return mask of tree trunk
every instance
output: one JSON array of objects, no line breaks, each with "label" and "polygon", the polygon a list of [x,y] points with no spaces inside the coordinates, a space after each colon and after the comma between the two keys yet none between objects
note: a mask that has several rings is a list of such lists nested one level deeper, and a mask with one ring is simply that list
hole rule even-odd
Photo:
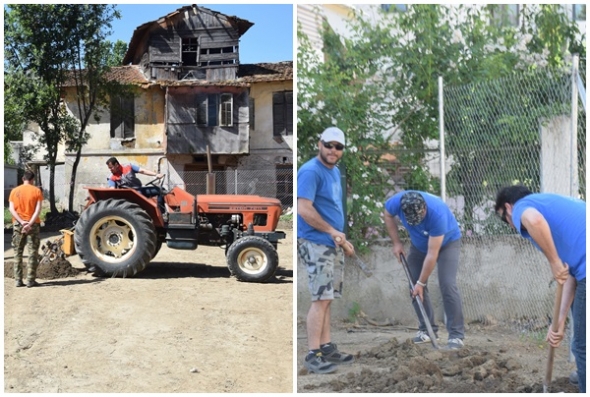
[{"label": "tree trunk", "polygon": [[49,196],[50,210],[52,214],[57,214],[58,211],[56,206],[55,191],[55,159],[53,159],[48,163],[50,173],[49,174]]},{"label": "tree trunk", "polygon": [[71,174],[70,183],[69,199],[68,206],[70,212],[75,212],[73,206],[74,208],[74,200],[76,185],[76,180],[77,168],[80,162],[82,146],[80,144],[77,149],[76,156],[75,160],[72,166],[72,170]]}]

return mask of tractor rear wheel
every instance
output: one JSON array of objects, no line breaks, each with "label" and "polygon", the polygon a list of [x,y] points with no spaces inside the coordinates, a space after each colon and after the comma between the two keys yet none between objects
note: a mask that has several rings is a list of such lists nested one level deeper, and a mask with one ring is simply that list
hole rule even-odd
[{"label": "tractor rear wheel", "polygon": [[269,241],[263,238],[256,236],[246,236],[237,240],[231,245],[227,251],[227,263],[231,274],[241,281],[252,282],[264,282],[273,277],[278,267],[279,260],[277,252]]},{"label": "tractor rear wheel", "polygon": [[74,238],[76,250],[85,266],[90,269],[94,267],[97,274],[106,276],[119,277],[131,277],[144,269],[155,254],[157,238],[153,222],[146,212],[136,204],[126,200],[116,199],[109,199],[95,203],[82,212],[75,229]]}]

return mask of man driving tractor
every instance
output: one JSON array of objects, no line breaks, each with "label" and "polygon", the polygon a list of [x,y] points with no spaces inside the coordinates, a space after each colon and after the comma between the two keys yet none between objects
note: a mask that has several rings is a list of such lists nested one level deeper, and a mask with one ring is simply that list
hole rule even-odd
[{"label": "man driving tractor", "polygon": [[106,163],[111,173],[107,179],[109,188],[127,188],[140,189],[142,186],[142,182],[137,178],[136,173],[157,177],[159,179],[163,178],[164,175],[147,170],[135,165],[130,164],[122,166],[115,157],[110,157]]}]

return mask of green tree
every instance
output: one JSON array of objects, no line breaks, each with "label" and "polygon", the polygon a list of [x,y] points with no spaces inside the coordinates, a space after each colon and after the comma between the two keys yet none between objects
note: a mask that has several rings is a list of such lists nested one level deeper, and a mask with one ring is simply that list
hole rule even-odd
[{"label": "green tree", "polygon": [[[325,26],[322,33],[326,62],[320,62],[304,34],[298,30],[298,142],[299,164],[311,156],[317,136],[326,125],[335,123],[345,131],[351,144],[344,157],[347,169],[360,177],[349,176],[349,223],[362,219],[364,225],[380,225],[379,221],[365,214],[381,212],[379,205],[394,187],[378,166],[380,155],[394,151],[398,160],[405,166],[404,188],[425,190],[440,195],[440,182],[429,174],[427,164],[428,142],[438,138],[438,76],[442,77],[445,85],[467,85],[540,69],[553,69],[564,66],[571,52],[586,48],[574,23],[565,18],[559,6],[524,7],[520,12],[523,24],[521,29],[506,23],[491,23],[498,10],[495,6],[453,6],[426,4],[409,5],[406,12],[384,12],[377,23],[358,12],[348,25],[347,37],[339,36]],[[476,170],[477,165],[466,156],[455,170],[457,182],[453,193],[462,194],[459,190],[461,178],[476,172],[483,182],[497,171],[492,162]],[[357,226],[353,231],[356,243],[366,243],[367,227]],[[525,137],[518,137],[509,125],[519,122],[511,119],[504,131],[515,145]],[[499,145],[493,137],[479,136],[482,145]],[[467,212],[478,202],[482,197],[468,197]],[[494,115],[488,103],[483,101],[484,111],[490,111],[486,119],[492,123]],[[354,195],[372,199],[355,205]],[[461,140],[451,138],[449,144],[460,145]],[[502,101],[501,97],[490,96],[487,101]],[[358,96],[365,91],[371,95]],[[462,134],[474,134],[463,130]]]},{"label": "green tree", "polygon": [[[49,198],[52,212],[56,212],[54,178],[58,146],[59,142],[66,142],[68,151],[77,153],[72,169],[70,184],[69,210],[72,211],[76,173],[82,148],[87,139],[86,127],[93,116],[97,117],[96,110],[106,101],[112,85],[106,77],[110,67],[108,63],[117,60],[117,56],[110,56],[118,46],[107,41],[113,19],[121,17],[115,5],[85,4],[15,4],[5,6],[5,68],[8,74],[26,73],[32,86],[24,98],[23,117],[29,122],[36,122],[44,133],[39,138],[46,151],[45,157],[50,171]],[[76,90],[73,109],[67,109],[64,97],[66,87],[72,87]],[[12,79],[16,83],[22,80]]]}]

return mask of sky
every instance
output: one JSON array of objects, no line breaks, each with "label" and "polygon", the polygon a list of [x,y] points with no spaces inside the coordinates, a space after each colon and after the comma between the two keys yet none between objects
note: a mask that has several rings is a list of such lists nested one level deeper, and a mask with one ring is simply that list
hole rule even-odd
[{"label": "sky", "polygon": [[[293,4],[196,4],[229,16],[233,16],[250,21],[255,24],[240,38],[240,63],[244,64],[289,61],[294,61],[293,46]],[[121,18],[113,21],[113,34],[108,39],[114,42],[120,40],[129,43],[136,28],[144,23],[154,21],[180,8],[191,4],[116,4],[117,8],[121,14]]]}]

